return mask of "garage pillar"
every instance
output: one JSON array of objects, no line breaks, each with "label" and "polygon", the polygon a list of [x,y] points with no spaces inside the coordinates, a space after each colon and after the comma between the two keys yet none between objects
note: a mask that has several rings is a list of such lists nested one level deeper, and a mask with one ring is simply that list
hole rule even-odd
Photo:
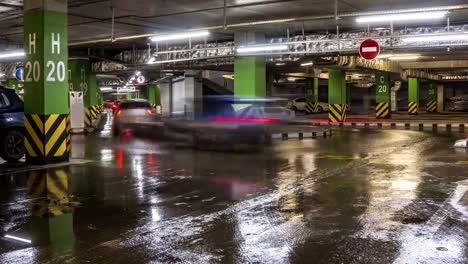
[{"label": "garage pillar", "polygon": [[[317,113],[319,112],[318,97],[319,79],[317,78],[309,78],[306,80],[305,93],[306,102],[305,107],[305,111],[308,113]],[[308,73],[314,73],[313,69],[309,69]]]},{"label": "garage pillar", "polygon": [[83,103],[85,114],[85,128],[90,128],[92,125],[92,121],[97,118],[98,113],[100,112],[101,98],[101,92],[98,90],[96,76],[95,74],[91,72],[91,68],[89,60],[86,58],[74,58],[69,60],[68,64],[69,70],[69,89],[73,91],[79,91],[83,92]]},{"label": "garage pillar", "polygon": [[408,97],[409,95],[408,102],[408,114],[411,115],[417,115],[419,111],[419,81],[417,78],[411,77],[409,78],[408,79]]},{"label": "garage pillar", "polygon": [[381,119],[391,118],[390,109],[391,96],[390,92],[391,86],[389,76],[388,74],[379,72],[375,74],[376,82],[376,118]]},{"label": "garage pillar", "polygon": [[26,130],[24,141],[26,153],[26,163],[31,164],[44,164],[64,162],[69,161],[69,154],[67,150],[67,123],[69,119],[68,86],[68,72],[67,68],[68,60],[67,2],[60,0],[24,0],[24,47],[26,55],[25,61],[24,82],[25,93],[24,97],[25,109],[25,115],[24,122]]},{"label": "garage pillar", "polygon": [[351,85],[352,84],[348,83],[346,85],[346,112],[350,112],[351,110]]},{"label": "garage pillar", "polygon": [[434,113],[437,112],[437,85],[435,81],[429,81],[428,86],[427,96],[426,105],[426,112],[430,113]]},{"label": "garage pillar", "polygon": [[[264,57],[236,57],[234,63],[234,74],[235,78],[234,83],[234,96],[259,96],[263,97],[266,96],[266,63]],[[234,37],[236,46],[261,44],[265,42],[265,35],[257,32],[236,32]]]},{"label": "garage pillar", "polygon": [[187,70],[189,71],[185,71],[184,88],[185,101],[184,108],[185,117],[189,119],[194,119],[196,115],[202,113],[202,108],[203,86],[201,80],[200,71]]},{"label": "garage pillar", "polygon": [[157,84],[148,84],[146,88],[146,97],[152,106],[153,108],[157,108],[157,106],[161,106],[160,89]]},{"label": "garage pillar", "polygon": [[328,101],[329,105],[329,121],[332,123],[341,123],[345,121],[346,117],[346,72],[342,69],[329,69],[329,85],[328,90],[329,97]]},{"label": "garage pillar", "polygon": [[437,112],[442,113],[440,112],[444,112],[445,108],[444,104],[445,96],[445,88],[444,84],[440,83],[437,86]]}]

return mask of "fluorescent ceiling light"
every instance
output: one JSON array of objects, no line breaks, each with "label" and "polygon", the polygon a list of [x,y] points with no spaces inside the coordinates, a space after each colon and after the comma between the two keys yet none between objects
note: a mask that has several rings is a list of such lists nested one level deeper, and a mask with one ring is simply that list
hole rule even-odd
[{"label": "fluorescent ceiling light", "polygon": [[389,60],[393,61],[410,60],[415,60],[420,58],[420,56],[418,55],[411,55],[407,56],[396,56],[388,58]]},{"label": "fluorescent ceiling light", "polygon": [[278,63],[274,64],[277,66],[282,66],[286,65],[286,63],[280,62]]},{"label": "fluorescent ceiling light", "polygon": [[382,15],[378,15],[358,17],[356,20],[357,23],[367,23],[390,22],[408,21],[429,20],[434,20],[444,18],[448,12],[446,11],[433,11],[431,12],[426,12],[406,13],[394,14]]},{"label": "fluorescent ceiling light", "polygon": [[7,238],[17,241],[23,242],[26,243],[31,244],[31,240],[29,240],[18,237],[10,235],[6,235],[3,237]]},{"label": "fluorescent ceiling light", "polygon": [[163,41],[176,40],[193,38],[200,37],[208,36],[210,34],[209,31],[193,31],[191,32],[186,32],[173,34],[165,35],[159,35],[151,37],[150,39],[155,42]]},{"label": "fluorescent ceiling light", "polygon": [[402,38],[402,42],[407,43],[411,43],[432,42],[447,42],[464,41],[468,41],[468,34],[447,34],[445,35],[440,35],[422,36],[408,37]]},{"label": "fluorescent ceiling light", "polygon": [[390,54],[381,54],[383,55],[379,55],[375,58],[380,59],[384,59],[389,58],[394,56],[396,55]]},{"label": "fluorescent ceiling light", "polygon": [[288,46],[286,45],[265,45],[263,46],[249,46],[241,47],[237,48],[237,52],[240,53],[252,53],[259,52],[278,51],[284,51],[288,50]]},{"label": "fluorescent ceiling light", "polygon": [[114,89],[111,87],[100,87],[100,90],[103,91],[111,91]]},{"label": "fluorescent ceiling light", "polygon": [[303,63],[300,65],[304,67],[305,66],[309,66],[313,65],[313,62],[306,62],[308,63]]},{"label": "fluorescent ceiling light", "polygon": [[0,59],[5,58],[10,58],[21,57],[25,56],[25,55],[24,51],[20,51],[22,52],[18,52],[4,53],[0,53]]}]

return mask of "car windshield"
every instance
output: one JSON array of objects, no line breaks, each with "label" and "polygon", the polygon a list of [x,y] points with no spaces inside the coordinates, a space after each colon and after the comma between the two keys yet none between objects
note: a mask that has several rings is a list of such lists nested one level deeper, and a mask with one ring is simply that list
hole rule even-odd
[{"label": "car windshield", "polygon": [[120,104],[120,109],[126,110],[133,109],[150,109],[151,107],[149,103],[147,102],[124,102]]}]

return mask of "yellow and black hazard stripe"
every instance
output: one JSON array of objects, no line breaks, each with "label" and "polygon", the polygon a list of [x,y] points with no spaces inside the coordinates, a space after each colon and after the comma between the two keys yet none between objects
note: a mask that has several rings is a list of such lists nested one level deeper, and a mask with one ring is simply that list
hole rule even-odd
[{"label": "yellow and black hazard stripe", "polygon": [[429,112],[436,112],[437,110],[437,101],[428,101],[426,107],[426,111]]},{"label": "yellow and black hazard stripe", "polygon": [[67,151],[67,139],[68,135],[67,130],[67,120],[68,114],[37,115],[35,114],[25,114],[24,122],[26,130],[25,138],[24,142],[27,162],[31,164],[44,164],[68,161],[69,157],[69,153]]},{"label": "yellow and black hazard stripe", "polygon": [[319,111],[319,107],[318,103],[311,103],[307,102],[305,105],[305,109],[307,113],[318,113]]},{"label": "yellow and black hazard stripe", "polygon": [[97,112],[94,106],[93,106],[89,107],[89,108],[91,115],[91,116],[93,120],[97,118]]},{"label": "yellow and black hazard stripe", "polygon": [[351,102],[348,102],[346,105],[346,111],[349,112],[351,111]]},{"label": "yellow and black hazard stripe", "polygon": [[31,174],[30,175],[27,182],[28,190],[30,196],[36,200],[33,206],[33,215],[41,217],[50,217],[62,215],[71,212],[71,201],[70,197],[71,193],[69,175],[64,169],[51,169],[44,171],[36,171]]},{"label": "yellow and black hazard stripe", "polygon": [[84,108],[85,114],[84,116],[85,128],[89,128],[92,127],[92,117],[91,112],[89,108]]},{"label": "yellow and black hazard stripe", "polygon": [[345,121],[346,119],[346,104],[329,104],[329,121],[332,123],[341,123]]},{"label": "yellow and black hazard stripe", "polygon": [[408,109],[408,114],[413,115],[417,115],[418,113],[418,109],[419,107],[418,102],[409,102]]},{"label": "yellow and black hazard stripe", "polygon": [[70,153],[71,151],[71,132],[70,134],[71,128],[71,120],[70,115],[67,115],[66,121],[66,125],[67,139],[66,138],[67,152]]},{"label": "yellow and black hazard stripe", "polygon": [[389,118],[390,116],[390,107],[388,102],[381,102],[377,104],[376,109],[376,118],[382,119]]}]

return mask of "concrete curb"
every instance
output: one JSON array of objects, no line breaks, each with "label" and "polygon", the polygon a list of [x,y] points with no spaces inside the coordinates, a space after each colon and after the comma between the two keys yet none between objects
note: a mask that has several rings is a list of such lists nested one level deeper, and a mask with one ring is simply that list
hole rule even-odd
[{"label": "concrete curb", "polygon": [[[453,132],[458,131],[463,133],[468,129],[468,124],[458,123],[436,123],[402,122],[377,122],[375,123],[353,123],[335,124],[331,123],[325,125],[330,125],[334,127],[341,127],[364,128],[379,128],[402,129],[411,129],[426,130],[430,129],[432,130]],[[313,124],[319,126],[321,124]]]},{"label": "concrete curb", "polygon": [[329,131],[311,132],[306,132],[286,133],[276,133],[272,134],[272,139],[278,139],[283,140],[296,139],[300,140],[307,139],[311,139],[324,138],[331,137],[332,133],[330,129]]}]

